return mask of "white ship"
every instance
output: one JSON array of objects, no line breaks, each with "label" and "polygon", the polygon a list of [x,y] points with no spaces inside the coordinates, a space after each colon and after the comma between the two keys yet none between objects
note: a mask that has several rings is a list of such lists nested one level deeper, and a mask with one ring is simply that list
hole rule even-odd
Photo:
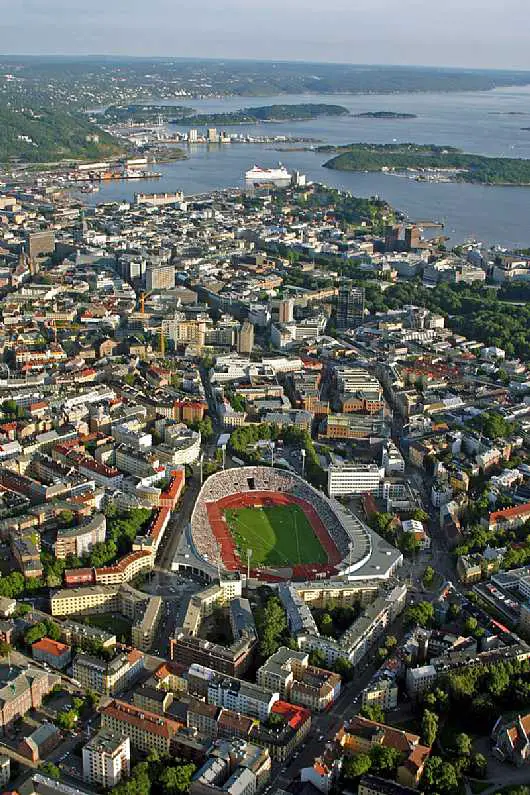
[{"label": "white ship", "polygon": [[265,168],[255,165],[245,173],[245,179],[247,182],[258,183],[262,182],[266,183],[273,182],[291,181],[291,174],[280,162],[277,168]]}]

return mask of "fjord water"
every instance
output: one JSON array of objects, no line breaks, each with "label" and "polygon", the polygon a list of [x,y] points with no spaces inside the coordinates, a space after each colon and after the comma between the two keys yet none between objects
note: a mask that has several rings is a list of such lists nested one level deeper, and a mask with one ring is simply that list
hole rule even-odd
[{"label": "fjord water", "polygon": [[[136,191],[159,192],[181,190],[187,195],[228,187],[243,186],[244,173],[251,165],[274,166],[280,159],[288,168],[301,170],[311,179],[364,196],[379,195],[414,220],[443,220],[452,243],[473,239],[505,246],[530,246],[530,187],[490,187],[460,183],[427,183],[376,173],[335,172],[321,166],[330,157],[313,151],[279,151],[271,144],[228,144],[223,145],[195,145],[187,148],[188,160],[156,165],[163,175],[158,181],[136,181],[102,184],[100,192],[84,198],[90,203],[132,199]],[[323,143],[338,144],[353,142],[391,143],[397,141],[457,146],[468,152],[496,156],[530,158],[530,130],[520,129],[530,126],[530,86],[482,92],[374,95],[285,95],[273,97],[239,97],[178,101],[201,112],[225,112],[251,106],[321,102],[344,105],[352,114],[377,111],[417,114],[413,119],[378,119],[347,117],[325,117],[303,122],[267,123],[227,127],[228,131],[261,135],[282,135],[316,138]]]}]

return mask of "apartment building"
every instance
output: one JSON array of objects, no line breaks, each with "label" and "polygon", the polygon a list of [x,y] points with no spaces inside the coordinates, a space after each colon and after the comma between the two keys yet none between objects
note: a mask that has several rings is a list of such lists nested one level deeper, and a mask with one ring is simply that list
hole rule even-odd
[{"label": "apartment building", "polygon": [[47,637],[43,638],[32,644],[32,655],[34,660],[44,663],[55,669],[63,669],[71,662],[71,646],[51,639]]},{"label": "apartment building", "polygon": [[113,585],[95,585],[91,587],[62,589],[53,593],[50,600],[52,616],[87,615],[97,613],[119,611],[120,605],[119,588]]},{"label": "apartment building", "polygon": [[397,708],[398,698],[398,687],[394,679],[389,677],[381,677],[368,685],[362,692],[361,703],[363,707],[375,705],[380,706],[384,711]]},{"label": "apartment building", "polygon": [[290,759],[295,751],[306,738],[311,726],[311,711],[307,708],[280,700],[272,706],[271,714],[283,718],[283,724],[272,726],[262,722],[256,723],[251,733],[252,741],[267,748],[273,760],[283,763]]},{"label": "apartment building", "polygon": [[142,651],[149,651],[152,647],[154,643],[157,629],[162,613],[162,598],[158,596],[153,596],[148,599],[146,608],[139,618],[134,623],[131,630],[131,638],[133,646]]},{"label": "apartment building", "polygon": [[170,658],[188,666],[194,663],[205,666],[214,670],[230,676],[237,676],[243,673],[251,663],[256,645],[256,636],[243,637],[235,641],[228,647],[222,646],[200,638],[189,636],[178,630],[175,637],[170,639]]},{"label": "apartment building", "polygon": [[325,654],[327,665],[332,665],[340,657],[344,657],[354,664],[361,660],[384,633],[386,628],[404,608],[407,591],[406,586],[396,586],[389,592],[379,597],[365,609],[364,613],[337,640],[316,634],[301,634],[296,638],[299,648],[307,652],[318,650]]},{"label": "apartment building", "polygon": [[370,720],[358,715],[354,718],[337,733],[336,740],[346,753],[354,754],[359,753],[367,753],[376,745],[394,748],[402,754],[403,758],[397,769],[397,782],[407,787],[417,788],[427,760],[431,751],[430,747],[420,744],[420,737],[412,733]]},{"label": "apartment building", "polygon": [[106,536],[106,519],[103,513],[95,513],[88,522],[80,525],[74,525],[69,527],[61,528],[57,531],[57,537],[54,548],[56,557],[60,559],[64,559],[69,555],[80,557],[89,554],[93,546],[98,543],[104,543]]},{"label": "apartment building", "polygon": [[162,688],[158,688],[145,684],[135,689],[133,695],[133,701],[134,705],[150,712],[162,715],[167,712],[173,701],[173,693],[169,692]]},{"label": "apartment building", "polygon": [[128,736],[103,728],[82,748],[83,778],[85,782],[107,789],[113,788],[123,779],[128,777],[130,772],[130,741]]},{"label": "apartment building", "polygon": [[66,619],[60,623],[61,639],[66,643],[83,647],[85,642],[98,644],[105,648],[111,648],[115,646],[117,641],[116,635],[99,628],[76,622],[70,619]]},{"label": "apartment building", "polygon": [[358,795],[417,795],[418,790],[381,777],[367,774],[360,779],[358,791]]},{"label": "apartment building", "polygon": [[218,795],[223,792],[229,795],[254,795],[264,787],[270,778],[271,766],[271,759],[268,750],[240,739],[231,739],[217,742],[210,750],[206,761],[193,776],[190,788],[190,795]]},{"label": "apartment building", "polygon": [[367,416],[359,414],[329,414],[323,421],[321,435],[323,438],[334,439],[366,439],[375,438],[388,435],[383,418],[379,415],[371,415]]},{"label": "apartment building", "polygon": [[217,674],[210,679],[208,686],[207,697],[208,703],[263,720],[267,719],[275,702],[279,700],[279,693],[270,691],[259,685]]},{"label": "apartment building", "polygon": [[100,711],[102,728],[107,729],[120,736],[125,736],[129,737],[131,747],[139,752],[148,753],[152,750],[156,750],[161,754],[169,754],[172,748],[172,742],[181,728],[182,724],[170,719],[118,700],[114,700],[109,704],[103,707]]},{"label": "apartment building", "polygon": [[114,695],[130,686],[143,670],[144,666],[144,656],[138,649],[132,649],[129,653],[120,654],[110,661],[105,660],[85,654],[78,654],[75,658],[73,664],[73,677],[78,680],[83,687],[92,689],[105,695]]},{"label": "apartment building", "polygon": [[137,550],[126,555],[114,564],[106,567],[96,568],[94,572],[96,582],[104,585],[117,584],[130,581],[143,571],[148,571],[152,569],[154,565],[154,557],[149,550]]},{"label": "apartment building", "polygon": [[5,663],[0,665],[0,729],[4,734],[18,717],[22,717],[31,709],[40,707],[43,699],[52,689],[59,680],[59,676],[31,666],[29,659],[26,663],[19,665]]},{"label": "apartment building", "polygon": [[307,707],[314,711],[322,711],[328,708],[339,696],[341,687],[341,680],[340,676],[332,672],[309,665],[309,656],[306,652],[290,650],[286,647],[281,647],[258,669],[257,676],[258,684],[271,692],[279,692],[280,697],[292,703]]}]

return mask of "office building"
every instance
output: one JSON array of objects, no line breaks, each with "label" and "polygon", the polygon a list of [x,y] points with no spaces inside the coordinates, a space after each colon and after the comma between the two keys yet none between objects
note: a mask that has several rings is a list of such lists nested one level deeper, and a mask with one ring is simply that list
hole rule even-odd
[{"label": "office building", "polygon": [[344,330],[357,327],[363,322],[365,305],[365,290],[361,287],[354,287],[349,280],[345,280],[340,283],[338,290],[336,313],[336,321],[337,329]]},{"label": "office building", "polygon": [[384,470],[374,463],[360,463],[335,464],[331,464],[328,469],[328,493],[330,497],[346,495],[359,495],[367,492],[376,493],[379,491],[380,484],[384,476]]},{"label": "office building", "polygon": [[254,326],[247,320],[245,320],[237,333],[237,352],[243,355],[251,355],[254,345]]}]

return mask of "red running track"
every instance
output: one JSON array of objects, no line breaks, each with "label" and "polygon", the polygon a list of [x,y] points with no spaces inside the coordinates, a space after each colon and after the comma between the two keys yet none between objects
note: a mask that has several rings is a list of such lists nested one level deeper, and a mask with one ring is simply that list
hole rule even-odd
[{"label": "red running track", "polygon": [[[317,512],[309,503],[293,495],[279,492],[255,491],[246,493],[237,493],[207,504],[207,513],[210,525],[221,551],[221,555],[226,568],[231,571],[244,569],[247,564],[241,561],[233,538],[224,518],[224,510],[232,508],[238,508],[291,505],[296,504],[302,509],[328,557],[328,564],[297,564],[292,567],[293,577],[299,579],[313,579],[317,573],[329,575],[335,573],[335,566],[342,560],[339,552]],[[275,575],[266,573],[262,570],[252,569],[250,574],[261,579],[278,580],[282,578],[279,572]]]}]

